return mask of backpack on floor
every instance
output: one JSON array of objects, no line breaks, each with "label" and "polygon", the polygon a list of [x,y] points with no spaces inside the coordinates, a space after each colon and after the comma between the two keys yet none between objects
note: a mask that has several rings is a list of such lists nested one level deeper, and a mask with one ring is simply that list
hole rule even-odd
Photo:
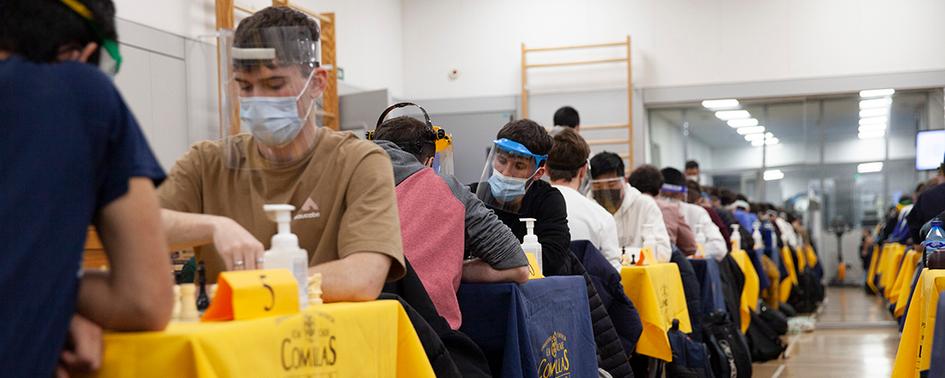
[{"label": "backpack on floor", "polygon": [[752,362],[764,362],[778,358],[785,349],[785,347],[780,339],[779,335],[766,324],[756,313],[751,312],[751,322],[748,329],[747,336]]},{"label": "backpack on floor", "polygon": [[717,311],[707,315],[704,319],[704,339],[708,348],[709,352],[713,375],[717,378],[747,378],[752,376],[751,356],[746,342],[738,327],[726,313]]},{"label": "backpack on floor", "polygon": [[669,339],[672,352],[672,361],[666,365],[666,376],[670,378],[713,378],[712,369],[706,345],[691,338],[679,330],[679,320],[674,318],[672,328],[666,333]]},{"label": "backpack on floor", "polygon": [[763,321],[775,332],[779,335],[785,335],[789,329],[787,317],[781,311],[769,307],[762,302],[759,306],[759,318]]}]

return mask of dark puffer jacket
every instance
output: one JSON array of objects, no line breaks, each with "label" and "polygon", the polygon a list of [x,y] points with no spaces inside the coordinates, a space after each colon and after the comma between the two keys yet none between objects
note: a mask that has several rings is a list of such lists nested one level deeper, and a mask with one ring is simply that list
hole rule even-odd
[{"label": "dark puffer jacket", "polygon": [[590,276],[579,259],[573,253],[569,253],[572,275],[580,275],[584,277],[586,284],[598,359],[598,366],[614,377],[634,377],[633,372],[629,364],[628,355],[624,350],[621,340],[602,300],[596,289]]},{"label": "dark puffer jacket", "polygon": [[586,240],[571,241],[571,250],[581,261],[590,276],[624,346],[624,350],[628,355],[633,353],[643,329],[638,312],[632,302],[625,294],[620,275],[592,243]]}]

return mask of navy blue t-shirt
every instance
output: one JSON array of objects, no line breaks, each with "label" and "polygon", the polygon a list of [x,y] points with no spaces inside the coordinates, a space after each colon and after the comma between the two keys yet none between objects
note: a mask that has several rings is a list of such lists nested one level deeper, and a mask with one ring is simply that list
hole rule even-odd
[{"label": "navy blue t-shirt", "polygon": [[51,377],[66,338],[69,322],[75,310],[78,280],[87,228],[101,209],[127,192],[130,177],[152,178],[157,186],[165,174],[154,157],[137,123],[110,79],[93,66],[81,63],[39,64],[14,56],[0,62],[0,240],[3,244],[0,267],[0,367],[4,376]]}]

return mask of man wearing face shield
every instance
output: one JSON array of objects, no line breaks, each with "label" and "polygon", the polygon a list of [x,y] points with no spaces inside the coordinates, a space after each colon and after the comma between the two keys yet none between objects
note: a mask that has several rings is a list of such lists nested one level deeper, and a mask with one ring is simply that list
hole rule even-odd
[{"label": "man wearing face shield", "polygon": [[269,7],[241,21],[231,43],[221,38],[221,49],[232,59],[226,85],[228,96],[224,102],[224,115],[238,112],[241,129],[247,132],[221,140],[198,143],[178,161],[159,191],[168,238],[176,245],[213,244],[198,248],[198,259],[205,260],[209,277],[214,281],[219,271],[262,268],[262,256],[276,230],[276,224],[268,220],[262,208],[266,203],[288,203],[296,208],[290,229],[299,237],[299,245],[309,253],[309,273],[322,273],[323,298],[326,302],[375,300],[386,280],[403,276],[404,262],[391,163],[384,151],[372,143],[358,140],[355,136],[316,127],[316,101],[327,84],[327,72],[317,65],[318,26],[315,21],[300,12],[284,7]]},{"label": "man wearing face shield", "polygon": [[644,225],[651,225],[656,243],[656,247],[654,251],[655,257],[659,262],[670,262],[671,248],[669,239],[660,209],[655,200],[651,197],[644,195],[627,183],[624,175],[625,170],[623,160],[615,153],[605,151],[594,156],[591,160],[591,191],[588,196],[596,201],[613,215],[617,225],[618,237],[621,247],[630,247],[639,248],[643,246]]},{"label": "man wearing face shield", "polygon": [[700,206],[686,202],[689,190],[683,173],[674,168],[668,167],[660,171],[665,181],[660,193],[661,199],[678,205],[687,224],[689,224],[697,235],[701,232],[705,239],[704,249],[705,254],[719,260],[723,258],[727,252],[726,241],[706,210]]},{"label": "man wearing face shield", "polygon": [[639,190],[645,195],[655,199],[661,211],[665,227],[671,244],[676,246],[687,256],[695,255],[696,249],[695,235],[683,216],[677,203],[666,201],[661,201],[658,196],[663,185],[663,178],[659,170],[651,165],[645,164],[636,168],[628,178],[628,183],[633,187]]},{"label": "man wearing face shield", "polygon": [[548,157],[548,173],[552,184],[564,197],[567,207],[568,226],[572,240],[587,240],[596,247],[607,261],[619,271],[621,266],[620,260],[622,255],[617,238],[617,227],[612,215],[597,203],[589,199],[581,191],[581,186],[590,179],[589,158],[590,148],[583,138],[570,128],[558,131],[554,136],[554,145]]},{"label": "man wearing face shield", "polygon": [[525,223],[520,218],[536,218],[534,231],[542,247],[543,272],[545,276],[571,274],[570,249],[570,237],[567,222],[567,210],[565,202],[559,191],[540,179],[545,174],[545,163],[553,142],[545,129],[533,121],[524,119],[510,122],[501,128],[489,154],[481,179],[469,187],[485,205],[493,210],[502,222],[521,240],[526,233]]}]

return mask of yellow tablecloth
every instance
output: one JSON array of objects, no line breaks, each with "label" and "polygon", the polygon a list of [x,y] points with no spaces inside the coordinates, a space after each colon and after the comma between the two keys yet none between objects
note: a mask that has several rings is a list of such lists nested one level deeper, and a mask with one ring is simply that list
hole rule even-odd
[{"label": "yellow tablecloth", "polygon": [[97,376],[102,377],[410,377],[435,377],[416,333],[402,307],[395,301],[375,301],[362,303],[342,303],[312,306],[301,313],[289,316],[214,323],[173,323],[163,332],[139,333],[112,333],[106,335],[103,365]]},{"label": "yellow tablecloth", "polygon": [[880,249],[878,246],[874,246],[867,275],[867,285],[873,293],[878,293],[878,289],[874,283],[876,274],[877,274],[880,258]]},{"label": "yellow tablecloth", "polygon": [[797,271],[794,264],[794,259],[791,250],[788,246],[783,246],[781,249],[781,259],[784,264],[788,274],[787,276],[782,278],[780,285],[780,302],[785,303],[788,301],[792,288],[798,284]]},{"label": "yellow tablecloth", "polygon": [[945,288],[945,270],[934,270],[924,269],[921,274],[911,301],[899,345],[893,372],[893,378],[918,377],[920,371],[929,369],[933,332],[935,325],[937,303],[939,295]]},{"label": "yellow tablecloth", "polygon": [[883,291],[882,295],[887,298],[891,295],[901,264],[903,258],[905,254],[905,245],[895,244],[890,249],[889,257],[886,261],[886,265],[883,270],[883,274],[881,278],[883,285]]},{"label": "yellow tablecloth", "polygon": [[758,274],[751,260],[746,251],[742,250],[731,251],[731,255],[738,265],[745,278],[745,281],[741,295],[740,308],[740,319],[741,321],[740,328],[743,333],[747,332],[750,322],[751,311],[756,310],[760,292],[760,282]]},{"label": "yellow tablecloth", "polygon": [[670,362],[672,357],[667,331],[671,328],[673,319],[679,319],[679,329],[686,334],[692,332],[686,300],[678,267],[672,263],[661,263],[652,265],[625,267],[621,268],[621,282],[627,295],[638,310],[643,326],[643,331],[635,349],[638,353]]},{"label": "yellow tablecloth", "polygon": [[921,257],[917,251],[913,250],[909,250],[902,259],[893,284],[886,297],[892,304],[898,304],[901,292],[908,292],[915,271],[916,265]]}]

